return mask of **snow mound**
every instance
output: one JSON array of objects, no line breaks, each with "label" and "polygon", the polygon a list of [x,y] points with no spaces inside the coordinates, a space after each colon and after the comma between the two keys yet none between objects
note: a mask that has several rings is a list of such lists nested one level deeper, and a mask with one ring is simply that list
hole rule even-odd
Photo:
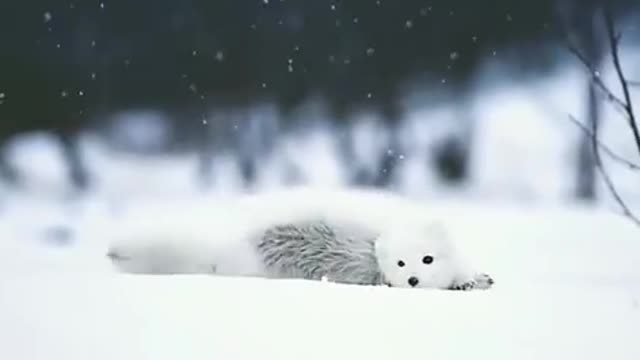
[{"label": "snow mound", "polygon": [[[496,280],[495,288],[487,291],[458,292],[341,285],[332,283],[198,275],[150,276],[117,274],[106,267],[98,240],[90,247],[77,240],[67,249],[36,250],[35,243],[10,246],[4,241],[2,258],[23,266],[4,267],[0,279],[0,359],[80,359],[312,359],[391,358],[468,359],[639,359],[640,350],[636,345],[640,324],[640,239],[638,229],[621,217],[593,210],[557,208],[490,208],[461,203],[432,203],[430,209],[450,220],[467,254]],[[81,234],[92,234],[87,222]],[[55,263],[75,264],[66,268]],[[96,227],[95,233],[108,230]]]}]

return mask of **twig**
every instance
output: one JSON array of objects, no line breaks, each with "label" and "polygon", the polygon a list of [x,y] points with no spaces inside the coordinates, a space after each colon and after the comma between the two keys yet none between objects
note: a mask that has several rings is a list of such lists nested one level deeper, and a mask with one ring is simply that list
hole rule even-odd
[{"label": "twig", "polygon": [[640,87],[640,81],[630,81],[628,80],[627,82],[629,86],[638,87]]},{"label": "twig", "polygon": [[619,54],[619,44],[621,35],[616,33],[613,18],[609,7],[605,7],[604,12],[604,17],[610,44],[610,49],[613,59],[614,64],[624,96],[624,108],[628,116],[629,125],[632,131],[639,154],[640,154],[640,132],[637,125],[634,111],[629,89],[628,83],[624,75],[620,61]]},{"label": "twig", "polygon": [[598,71],[595,70],[593,66],[586,58],[573,44],[569,44],[568,48],[571,53],[582,63],[589,73],[591,79],[594,83],[619,110],[622,110],[624,115],[627,116],[627,112],[626,105],[622,100],[610,91],[608,87],[604,82]]},{"label": "twig", "polygon": [[577,120],[573,115],[569,115],[570,120],[581,129],[584,133],[597,142],[597,144],[604,153],[614,160],[626,166],[632,170],[640,170],[640,165],[632,162],[615,153],[614,151],[597,138],[597,136],[581,122]]},{"label": "twig", "polygon": [[[604,181],[610,193],[611,193],[615,200],[621,208],[624,216],[628,217],[631,220],[638,226],[640,226],[640,220],[629,208],[618,192],[611,178],[604,167],[600,154],[600,145],[597,137],[598,131],[597,124],[593,123],[593,128],[590,132],[591,134],[591,142],[595,165]],[[572,122],[582,125],[574,116],[570,115],[569,116]]]}]

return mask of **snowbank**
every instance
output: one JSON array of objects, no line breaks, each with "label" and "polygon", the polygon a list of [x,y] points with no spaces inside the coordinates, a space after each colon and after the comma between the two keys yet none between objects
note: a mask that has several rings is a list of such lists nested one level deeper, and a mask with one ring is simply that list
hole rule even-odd
[{"label": "snowbank", "polygon": [[[3,241],[0,283],[0,359],[84,359],[325,359],[374,358],[387,359],[418,358],[441,359],[639,359],[640,351],[636,344],[640,326],[640,231],[624,219],[608,213],[576,209],[487,208],[463,203],[441,203],[430,208],[451,220],[465,250],[472,259],[497,280],[493,290],[472,292],[422,291],[298,281],[185,275],[177,276],[137,276],[112,273],[101,253],[101,242],[80,239],[65,248],[43,246],[36,242],[8,245],[13,241]],[[92,234],[90,221],[77,222],[83,236]],[[109,230],[95,227],[95,233]],[[9,259],[16,267],[6,266]]]}]

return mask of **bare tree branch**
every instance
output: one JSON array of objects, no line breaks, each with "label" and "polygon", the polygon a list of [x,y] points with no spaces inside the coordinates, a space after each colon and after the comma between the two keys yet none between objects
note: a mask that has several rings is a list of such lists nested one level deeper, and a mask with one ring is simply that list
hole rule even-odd
[{"label": "bare tree branch", "polygon": [[630,161],[617,154],[610,148],[605,144],[597,138],[597,137],[588,127],[571,115],[569,115],[570,120],[576,125],[588,136],[595,141],[602,151],[615,161],[627,167],[632,170],[640,170],[640,165]]},{"label": "bare tree branch", "polygon": [[628,83],[624,75],[620,61],[619,54],[619,44],[621,36],[619,33],[616,33],[614,22],[610,7],[605,6],[604,11],[604,18],[610,45],[610,49],[614,64],[624,96],[624,107],[628,116],[627,120],[632,131],[639,154],[640,154],[640,132],[637,125],[629,89]]},{"label": "bare tree branch", "polygon": [[622,100],[610,91],[608,87],[604,82],[599,72],[594,69],[594,67],[586,58],[573,44],[569,44],[568,48],[571,53],[581,62],[588,72],[592,82],[604,93],[608,100],[614,104],[618,110],[621,110],[624,115],[628,116],[627,112],[626,105]]},{"label": "bare tree branch", "polygon": [[[578,49],[570,44],[569,49],[584,66],[588,70],[592,84],[602,91],[617,110],[621,111],[626,119],[633,136],[638,153],[640,156],[640,135],[628,86],[636,86],[637,83],[629,82],[625,76],[620,62],[619,49],[621,34],[616,32],[611,8],[605,4],[603,11],[603,17],[607,36],[609,43],[609,49],[617,77],[623,92],[623,98],[616,96],[606,85],[594,66]],[[613,181],[604,167],[600,151],[602,150],[613,159],[625,165],[634,170],[638,170],[640,166],[619,156],[601,142],[598,137],[598,123],[594,121],[590,130],[573,116],[569,115],[570,120],[581,128],[590,138],[594,165],[602,178],[608,190],[622,210],[623,214],[638,226],[640,226],[640,218],[632,212],[617,190]]]},{"label": "bare tree branch", "polygon": [[[618,192],[614,183],[604,167],[600,154],[600,146],[597,135],[598,131],[597,124],[594,123],[592,131],[590,129],[592,148],[595,165],[609,191],[612,195],[620,207],[624,216],[628,217],[632,221],[638,226],[640,226],[640,218],[633,213],[627,205],[626,203]],[[583,126],[573,115],[569,115],[570,120],[575,123]]]}]

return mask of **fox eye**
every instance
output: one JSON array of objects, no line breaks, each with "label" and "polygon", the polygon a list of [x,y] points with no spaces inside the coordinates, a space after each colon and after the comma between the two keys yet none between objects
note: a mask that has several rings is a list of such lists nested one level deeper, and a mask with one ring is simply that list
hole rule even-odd
[{"label": "fox eye", "polygon": [[404,261],[400,260],[397,262],[397,265],[400,267],[404,267],[405,265]]},{"label": "fox eye", "polygon": [[423,257],[422,262],[427,265],[432,263],[434,259],[431,255],[428,255]]}]

